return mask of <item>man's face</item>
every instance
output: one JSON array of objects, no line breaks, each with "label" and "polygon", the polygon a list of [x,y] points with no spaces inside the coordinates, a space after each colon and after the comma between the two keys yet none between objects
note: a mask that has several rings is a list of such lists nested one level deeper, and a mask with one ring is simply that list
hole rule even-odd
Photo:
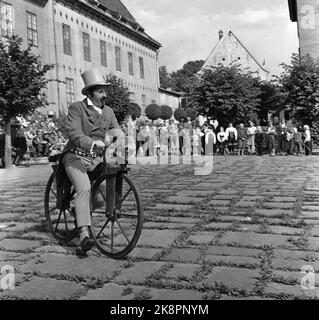
[{"label": "man's face", "polygon": [[90,98],[95,105],[99,107],[101,107],[103,105],[103,101],[106,97],[106,91],[105,87],[96,87],[98,88],[94,89],[90,95]]}]

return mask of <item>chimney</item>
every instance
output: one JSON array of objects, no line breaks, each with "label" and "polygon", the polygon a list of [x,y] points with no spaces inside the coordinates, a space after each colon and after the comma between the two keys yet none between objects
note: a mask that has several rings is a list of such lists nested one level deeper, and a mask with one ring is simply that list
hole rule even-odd
[{"label": "chimney", "polygon": [[219,33],[219,40],[221,40],[223,36],[223,31],[221,30],[220,29],[218,35]]}]

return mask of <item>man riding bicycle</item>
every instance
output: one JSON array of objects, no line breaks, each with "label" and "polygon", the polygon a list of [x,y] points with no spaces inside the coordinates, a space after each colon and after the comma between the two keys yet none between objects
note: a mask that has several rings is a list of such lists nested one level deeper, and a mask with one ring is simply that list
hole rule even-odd
[{"label": "man riding bicycle", "polygon": [[90,205],[91,187],[88,172],[99,163],[103,161],[102,157],[96,155],[96,149],[103,149],[108,142],[106,137],[109,130],[114,128],[121,129],[113,111],[110,107],[104,105],[104,100],[106,97],[106,88],[110,83],[105,82],[102,74],[99,69],[92,69],[85,72],[81,75],[84,82],[85,86],[82,90],[82,94],[87,96],[83,101],[79,101],[74,103],[69,106],[66,121],[66,127],[68,134],[69,140],[62,153],[62,163],[69,179],[76,191],[75,202],[75,211],[77,226],[79,228],[81,249],[85,252],[91,250],[95,243],[90,234],[89,229],[91,225],[90,210]]}]

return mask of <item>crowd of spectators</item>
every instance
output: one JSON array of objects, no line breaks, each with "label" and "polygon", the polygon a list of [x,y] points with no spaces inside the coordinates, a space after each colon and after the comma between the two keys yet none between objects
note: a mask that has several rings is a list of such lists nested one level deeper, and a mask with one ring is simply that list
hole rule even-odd
[{"label": "crowd of spectators", "polygon": [[[183,155],[187,156],[212,155],[259,155],[268,154],[272,156],[279,155],[312,155],[312,140],[309,126],[298,127],[289,122],[280,124],[276,127],[270,123],[268,127],[255,126],[253,122],[249,121],[246,127],[244,123],[237,124],[229,123],[225,127],[213,117],[206,117],[201,115],[193,120],[189,117],[178,121],[172,119],[168,120],[133,120],[128,116],[123,124],[122,128],[126,135],[126,142],[131,156],[140,156]],[[66,143],[67,139],[52,118],[37,112],[31,117],[17,117],[17,129],[12,140],[12,159],[14,165],[19,165],[21,160],[37,157],[53,157],[61,153]],[[4,152],[4,134],[3,129],[0,133],[0,167],[3,166]]]}]

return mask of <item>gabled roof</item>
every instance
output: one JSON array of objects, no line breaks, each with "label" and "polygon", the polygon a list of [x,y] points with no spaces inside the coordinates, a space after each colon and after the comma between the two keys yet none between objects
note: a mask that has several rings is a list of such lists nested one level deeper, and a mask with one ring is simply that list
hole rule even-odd
[{"label": "gabled roof", "polygon": [[265,67],[265,66],[260,63],[247,48],[230,29],[228,32],[223,35],[223,36],[216,45],[211,52],[202,67],[203,70],[206,66],[207,67],[208,62],[210,59],[210,57],[214,55],[214,54],[222,44],[223,42],[226,38],[226,36],[232,35],[240,45],[249,55],[256,63],[261,69],[267,73],[269,73],[269,72]]},{"label": "gabled roof", "polygon": [[119,0],[98,0],[99,3],[103,5],[108,9],[119,14],[128,21],[133,23],[137,23],[135,19],[128,10],[123,3]]}]

